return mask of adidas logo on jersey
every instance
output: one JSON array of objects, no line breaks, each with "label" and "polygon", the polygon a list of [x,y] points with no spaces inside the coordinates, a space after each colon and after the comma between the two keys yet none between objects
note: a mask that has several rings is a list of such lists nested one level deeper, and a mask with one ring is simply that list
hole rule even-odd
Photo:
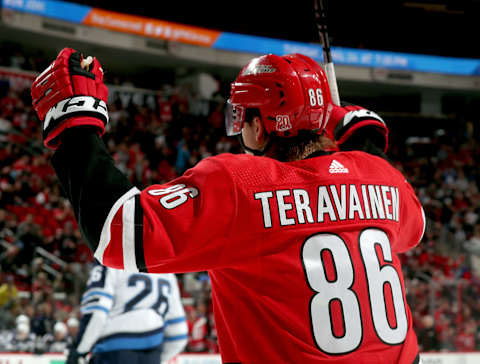
[{"label": "adidas logo on jersey", "polygon": [[329,168],[329,173],[333,174],[336,173],[349,173],[349,170],[345,167],[339,162],[335,160],[333,160],[330,165]]}]

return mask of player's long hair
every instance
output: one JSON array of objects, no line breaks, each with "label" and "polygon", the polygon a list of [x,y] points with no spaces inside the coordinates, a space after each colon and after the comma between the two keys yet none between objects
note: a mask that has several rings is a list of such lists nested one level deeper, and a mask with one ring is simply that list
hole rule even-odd
[{"label": "player's long hair", "polygon": [[305,159],[312,154],[323,151],[330,151],[335,150],[335,144],[328,138],[324,134],[320,135],[311,131],[304,131],[300,130],[297,136],[288,138],[272,135],[269,137],[273,138],[272,147],[267,155],[279,161],[285,162]]}]

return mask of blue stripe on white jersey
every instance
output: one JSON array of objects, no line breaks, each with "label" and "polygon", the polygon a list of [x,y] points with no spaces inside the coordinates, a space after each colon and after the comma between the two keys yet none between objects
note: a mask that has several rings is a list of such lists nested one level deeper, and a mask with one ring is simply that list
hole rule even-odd
[{"label": "blue stripe on white jersey", "polygon": [[164,337],[163,328],[161,328],[148,333],[120,333],[103,338],[95,345],[93,352],[95,353],[119,350],[140,350],[152,348],[163,345]]},{"label": "blue stripe on white jersey", "polygon": [[106,313],[107,314],[109,314],[110,310],[103,306],[97,305],[92,305],[90,306],[82,307],[81,309],[81,313],[84,314],[94,311],[102,311]]},{"label": "blue stripe on white jersey", "polygon": [[178,323],[187,321],[185,317],[177,317],[179,318],[175,318],[167,320],[166,319],[165,325],[169,325]]},{"label": "blue stripe on white jersey", "polygon": [[93,290],[88,293],[83,295],[81,300],[83,304],[83,302],[90,298],[98,296],[107,297],[105,298],[113,299],[113,297],[111,294],[104,292],[96,290]]}]

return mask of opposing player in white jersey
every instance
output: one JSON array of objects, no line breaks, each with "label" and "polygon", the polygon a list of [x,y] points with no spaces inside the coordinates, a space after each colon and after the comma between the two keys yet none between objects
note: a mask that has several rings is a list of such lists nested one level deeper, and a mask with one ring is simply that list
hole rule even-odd
[{"label": "opposing player in white jersey", "polygon": [[183,306],[181,300],[177,280],[174,274],[153,274],[129,273],[96,264],[91,272],[87,287],[82,297],[81,306],[82,317],[79,332],[69,356],[67,363],[76,363],[78,358],[91,353],[90,364],[130,363],[158,364],[171,358],[183,350],[186,345],[188,329]]}]

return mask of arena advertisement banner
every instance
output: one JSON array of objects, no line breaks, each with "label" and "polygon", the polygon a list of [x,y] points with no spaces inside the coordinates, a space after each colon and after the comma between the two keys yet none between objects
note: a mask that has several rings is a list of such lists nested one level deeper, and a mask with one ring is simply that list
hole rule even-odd
[{"label": "arena advertisement banner", "polygon": [[[322,62],[322,49],[320,45],[263,37],[216,31],[199,27],[186,25],[150,18],[127,14],[56,0],[0,0],[2,8],[34,14],[75,23],[153,38],[207,47],[222,50],[260,54],[271,53],[281,55],[292,53],[302,53]],[[480,76],[480,60],[472,59],[435,56],[338,47],[332,47],[332,57],[335,64],[342,65],[406,70],[420,72],[449,74],[454,75]]]},{"label": "arena advertisement banner", "polygon": [[88,13],[90,12],[91,8],[87,6],[61,1],[40,0],[1,0],[3,8],[25,12],[52,18],[58,19],[75,23],[81,23]]},{"label": "arena advertisement banner", "polygon": [[[469,59],[411,54],[394,52],[338,47],[331,47],[333,63],[341,65],[380,68],[460,75],[480,75],[480,61],[476,59]],[[239,34],[222,32],[212,47],[219,49],[244,52],[265,53],[271,53],[281,55],[291,53],[302,53],[319,61],[323,61],[322,48],[320,44],[312,44]]]},{"label": "arena advertisement banner", "polygon": [[144,17],[120,13],[87,6],[54,0],[2,0],[2,7],[8,9],[30,13],[47,17],[116,31],[154,38],[173,41],[202,46],[211,47],[221,32],[212,30]]},{"label": "arena advertisement banner", "polygon": [[92,8],[82,22],[83,24],[122,32],[131,33],[143,36],[209,47],[210,48],[221,32],[192,26],[188,26],[160,20],[125,14],[108,11],[96,8]]}]

